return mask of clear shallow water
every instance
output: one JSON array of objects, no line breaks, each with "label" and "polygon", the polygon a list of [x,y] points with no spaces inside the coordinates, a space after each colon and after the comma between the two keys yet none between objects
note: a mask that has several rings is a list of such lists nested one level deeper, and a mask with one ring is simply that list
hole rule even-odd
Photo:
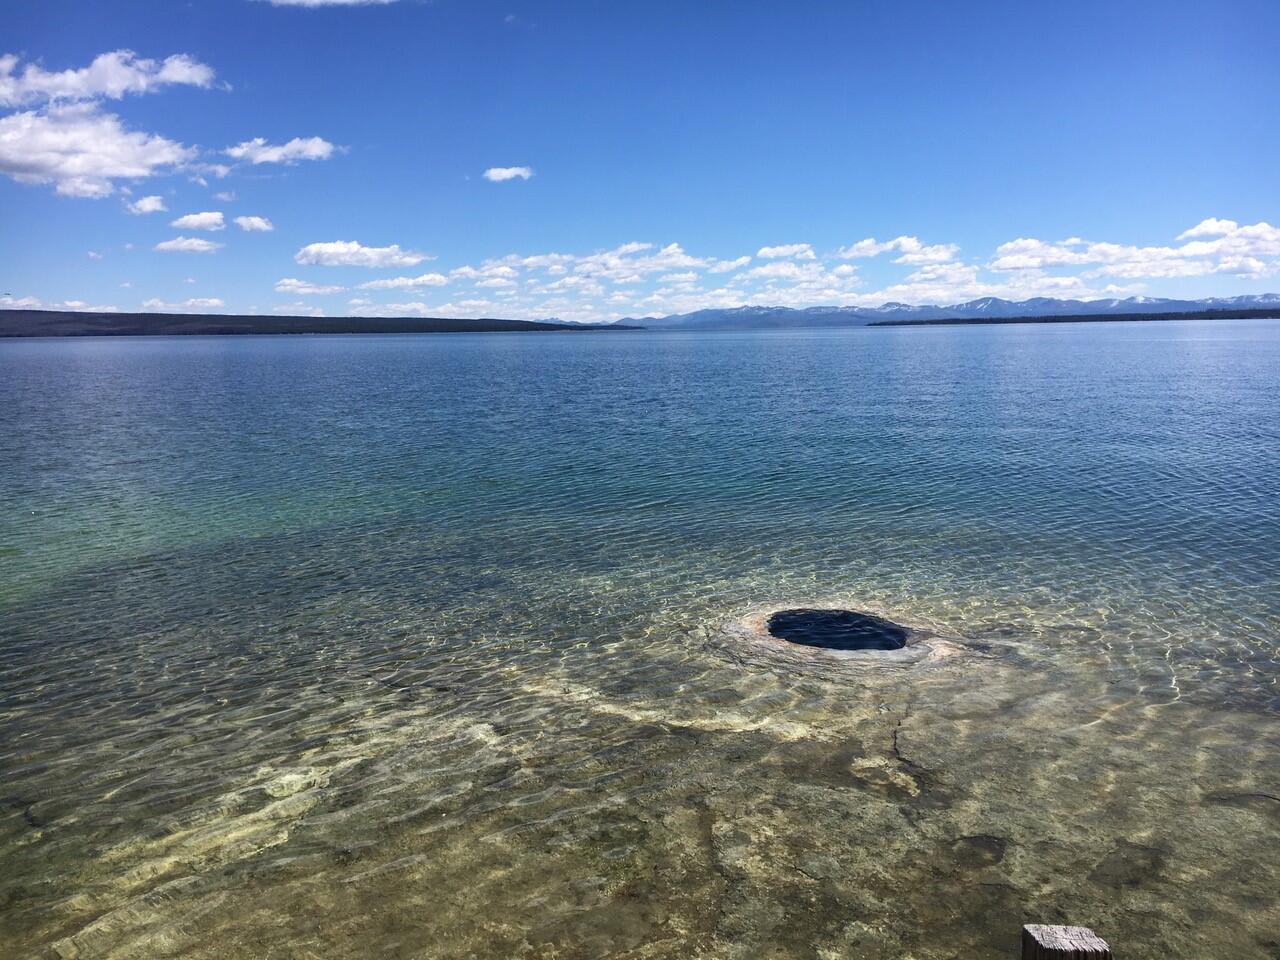
[{"label": "clear shallow water", "polygon": [[[1280,324],[1242,321],[776,333],[100,340],[0,342],[0,956],[122,957],[1009,957],[1022,921],[1089,923],[1131,957],[1275,957],[1280,931]],[[880,663],[756,642],[738,624],[770,608],[846,604],[949,639],[953,656]]]}]

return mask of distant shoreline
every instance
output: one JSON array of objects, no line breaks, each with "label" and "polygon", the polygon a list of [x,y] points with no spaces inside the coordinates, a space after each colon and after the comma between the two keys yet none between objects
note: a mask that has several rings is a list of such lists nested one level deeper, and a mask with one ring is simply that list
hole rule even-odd
[{"label": "distant shoreline", "polygon": [[1078,322],[1102,322],[1190,320],[1211,319],[1280,319],[1280,308],[1258,308],[1256,309],[1182,311],[1116,314],[1071,314],[1042,316],[967,318],[941,318],[922,320],[892,320],[876,321],[865,325],[871,327],[904,327],[965,325],[1038,324]]},{"label": "distant shoreline", "polygon": [[579,324],[498,319],[314,317],[284,316],[85,312],[33,310],[0,310],[0,338],[36,338],[47,337],[221,335],[337,334],[386,334],[492,332],[587,332],[638,330],[642,328],[612,324]]},{"label": "distant shoreline", "polygon": [[147,313],[120,313],[0,309],[0,339],[95,337],[303,335],[412,334],[520,332],[574,333],[581,332],[735,332],[764,330],[983,325],[1131,322],[1220,319],[1280,319],[1280,307],[1262,308],[1110,314],[1065,314],[1044,316],[935,318],[922,320],[883,320],[866,323],[797,323],[756,327],[646,327],[642,323],[590,324],[486,318],[467,319],[395,317],[379,318]]}]

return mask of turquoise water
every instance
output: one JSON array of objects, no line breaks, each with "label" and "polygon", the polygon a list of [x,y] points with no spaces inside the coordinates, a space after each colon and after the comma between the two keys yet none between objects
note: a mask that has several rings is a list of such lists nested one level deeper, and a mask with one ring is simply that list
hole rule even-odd
[{"label": "turquoise water", "polygon": [[[1268,320],[764,333],[102,339],[0,342],[0,957],[964,957],[1012,955],[1023,921],[1089,924],[1130,957],[1273,957],[1280,948],[1280,324]],[[755,629],[769,609],[835,604],[886,616],[931,639],[927,656],[894,660],[783,647]]]}]

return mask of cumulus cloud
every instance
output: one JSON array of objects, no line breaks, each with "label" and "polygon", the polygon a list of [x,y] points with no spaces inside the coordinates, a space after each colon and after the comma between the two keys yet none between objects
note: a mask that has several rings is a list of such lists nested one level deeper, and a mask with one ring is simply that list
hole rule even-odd
[{"label": "cumulus cloud", "polygon": [[[226,177],[231,171],[231,167],[224,164],[200,162],[188,165],[186,169],[191,175],[192,181],[203,187],[208,187],[209,185],[206,175],[220,179]],[[222,199],[222,195],[216,195],[215,198]]]},{"label": "cumulus cloud", "polygon": [[355,266],[378,268],[413,266],[429,258],[423,254],[411,251],[404,251],[397,245],[378,247],[365,246],[355,241],[332,241],[307,244],[296,253],[294,259],[299,265]]},{"label": "cumulus cloud", "polygon": [[[143,58],[126,49],[98,55],[87,67],[54,72],[29,62],[19,71],[19,58],[11,54],[0,57],[0,105],[15,107],[41,104],[40,109],[23,111],[0,118],[0,171],[23,183],[53,184],[58,194],[99,198],[114,192],[116,180],[145,178],[193,163],[197,151],[158,135],[128,130],[118,116],[100,111],[99,102],[177,85],[207,88],[213,84],[214,70],[185,54],[176,54],[161,61]],[[128,208],[136,214],[165,209],[159,198],[145,198]]]},{"label": "cumulus cloud", "polygon": [[110,195],[115,189],[114,180],[147,178],[189,162],[195,157],[195,150],[160,136],[127,130],[117,116],[99,113],[94,103],[54,106],[43,112],[29,111],[16,113],[0,118],[0,171],[21,183],[54,185],[57,194],[96,198]]},{"label": "cumulus cloud", "polygon": [[[878,306],[888,301],[946,305],[984,297],[1020,300],[1038,296],[1086,299],[1132,295],[1143,287],[1131,281],[1161,269],[1161,276],[1190,276],[1203,271],[1251,278],[1277,272],[1280,254],[1276,229],[1264,223],[1243,226],[1230,220],[1198,227],[1198,235],[1177,246],[1147,249],[1147,255],[1135,258],[1131,251],[1144,249],[1115,244],[1096,244],[1074,237],[1052,243],[1021,238],[1003,246],[991,262],[1005,256],[1041,257],[1042,264],[1014,270],[992,270],[992,263],[964,262],[957,244],[928,244],[906,233],[888,240],[869,238],[829,255],[797,256],[803,246],[789,251],[790,255],[717,259],[697,256],[674,242],[661,247],[639,240],[584,255],[560,253],[513,254],[433,275],[430,281],[407,277],[361,285],[369,290],[443,286],[445,281],[471,281],[478,295],[435,304],[422,301],[381,305],[367,299],[351,307],[361,313],[383,315],[411,313],[428,316],[507,316],[523,319],[608,320],[743,306]],[[851,261],[892,253],[873,269]],[[1075,272],[1062,276],[1042,262],[1058,260]],[[865,272],[891,274],[874,287],[865,277]]]},{"label": "cumulus cloud", "polygon": [[573,269],[579,274],[620,282],[633,282],[650,274],[690,269],[701,269],[707,266],[707,260],[689,255],[678,243],[671,243],[650,254],[653,244],[629,242],[611,250],[578,258]]},{"label": "cumulus cloud", "polygon": [[126,208],[132,215],[143,215],[156,212],[166,212],[167,208],[161,196],[155,195],[141,197],[136,201],[126,203]]},{"label": "cumulus cloud", "polygon": [[329,285],[318,285],[302,280],[294,278],[285,278],[278,281],[274,286],[275,292],[298,295],[329,295],[343,291],[344,287]]},{"label": "cumulus cloud", "polygon": [[954,244],[940,244],[936,245],[920,245],[915,249],[904,252],[894,260],[895,263],[908,264],[919,264],[940,263],[952,260],[960,248]]},{"label": "cumulus cloud", "polygon": [[193,229],[211,231],[222,231],[225,227],[223,213],[219,211],[208,211],[183,215],[170,222],[170,226],[179,229]]},{"label": "cumulus cloud", "polygon": [[359,289],[371,290],[376,289],[393,289],[412,288],[428,286],[443,286],[449,282],[449,278],[439,273],[425,273],[416,277],[409,277],[405,276],[371,281],[360,284]]},{"label": "cumulus cloud", "polygon": [[[741,306],[878,306],[888,301],[946,305],[987,296],[1018,300],[1037,296],[1088,299],[1145,292],[1142,279],[1222,275],[1251,279],[1280,273],[1280,230],[1265,222],[1244,225],[1234,220],[1210,219],[1188,229],[1176,243],[1148,247],[1070,238],[1050,242],[1024,236],[1000,245],[984,262],[963,260],[956,244],[927,244],[907,233],[889,240],[867,238],[830,254],[800,244],[763,248],[758,256],[702,257],[673,242],[659,245],[637,240],[582,255],[559,252],[508,255],[435,272],[371,280],[352,287],[360,294],[348,307],[360,315],[503,316],[525,319],[606,320]],[[426,256],[397,246],[368,247],[354,241],[334,241],[304,246],[294,257],[299,264],[394,267],[421,262]],[[277,282],[275,291],[299,299],[339,293],[342,287],[288,277]],[[206,242],[180,237],[161,248],[197,251]],[[432,287],[463,291],[442,303],[429,302]],[[414,292],[397,303],[378,303],[378,291]],[[277,309],[310,312],[300,301]],[[881,255],[876,265],[854,262]]]},{"label": "cumulus cloud", "polygon": [[1054,267],[1084,265],[1092,267],[1082,275],[1086,278],[1113,277],[1126,279],[1191,277],[1213,274],[1227,274],[1245,277],[1262,277],[1276,272],[1278,265],[1274,258],[1280,257],[1280,229],[1264,221],[1244,226],[1233,220],[1209,218],[1181,233],[1177,239],[1188,241],[1178,246],[1142,246],[1100,242],[1088,242],[1078,238],[1057,242],[1048,242],[1034,238],[1021,238],[999,245],[988,267],[999,272],[1038,271]]},{"label": "cumulus cloud", "polygon": [[241,230],[248,232],[270,232],[274,230],[274,225],[269,219],[258,216],[236,216],[234,221]]},{"label": "cumulus cloud", "polygon": [[1019,238],[997,246],[996,256],[989,265],[992,269],[1003,270],[1041,269],[1042,267],[1084,263],[1089,262],[1087,256],[1076,248],[1080,242],[1054,244],[1031,238]]},{"label": "cumulus cloud", "polygon": [[185,54],[175,54],[161,61],[140,58],[132,51],[123,49],[99,55],[87,67],[56,72],[47,71],[37,64],[28,64],[18,73],[19,56],[11,54],[0,56],[0,106],[20,106],[42,102],[123,98],[127,94],[144,94],[170,85],[186,85],[204,88],[211,87],[215,75],[211,68]]},{"label": "cumulus cloud", "polygon": [[923,246],[917,237],[903,235],[888,241],[880,242],[873,238],[867,238],[845,247],[840,248],[837,252],[837,256],[846,259],[873,257],[889,251],[898,251],[904,254],[911,254],[920,251]]},{"label": "cumulus cloud", "polygon": [[292,165],[303,160],[321,160],[329,158],[336,149],[333,144],[319,137],[295,138],[283,144],[275,145],[267,143],[264,138],[258,137],[227,148],[223,152],[228,156],[237,160],[243,160],[255,165],[269,163]]},{"label": "cumulus cloud", "polygon": [[549,271],[562,272],[566,269],[567,264],[572,263],[576,258],[572,255],[557,253],[550,253],[528,256],[510,255],[501,262],[515,264],[527,268],[541,268]]},{"label": "cumulus cloud", "polygon": [[487,261],[478,268],[467,265],[455,269],[450,272],[450,277],[466,279],[481,279],[490,277],[511,278],[517,276],[517,271],[510,265],[501,261]]},{"label": "cumulus cloud", "polygon": [[718,260],[709,262],[706,269],[708,273],[717,274],[731,272],[742,268],[751,262],[752,257],[748,255],[744,255],[731,260]]},{"label": "cumulus cloud", "polygon": [[168,312],[201,311],[220,308],[226,306],[221,298],[192,298],[176,303],[166,302],[157,298],[147,299],[141,304],[144,309],[160,312]]},{"label": "cumulus cloud", "polygon": [[1213,218],[1206,218],[1193,227],[1178,235],[1177,240],[1183,240],[1207,236],[1219,236],[1232,234],[1239,230],[1239,224],[1233,220]]},{"label": "cumulus cloud", "polygon": [[484,171],[483,177],[492,182],[502,182],[515,179],[528,180],[534,175],[532,168],[525,166],[515,166],[513,167],[491,167]]},{"label": "cumulus cloud", "polygon": [[279,315],[322,317],[326,316],[326,312],[320,307],[300,301],[291,303],[281,304],[274,306],[272,312]]},{"label": "cumulus cloud", "polygon": [[755,255],[762,259],[790,258],[803,259],[814,259],[815,255],[810,244],[806,243],[795,243],[782,245],[761,247]]},{"label": "cumulus cloud", "polygon": [[32,296],[14,297],[9,294],[0,295],[0,307],[11,309],[28,309],[61,310],[80,312],[108,313],[119,312],[119,308],[114,305],[96,305],[80,300],[75,299],[51,302],[43,302],[40,298]]},{"label": "cumulus cloud", "polygon": [[205,253],[211,253],[221,248],[222,244],[199,238],[191,238],[180,236],[170,240],[157,243],[153,249],[162,252]]},{"label": "cumulus cloud", "polygon": [[433,305],[420,301],[385,304],[381,305],[365,303],[352,308],[352,314],[363,316],[402,316],[475,318],[489,316],[503,316],[506,309],[501,303],[481,298],[470,298]]},{"label": "cumulus cloud", "polygon": [[811,280],[821,278],[825,272],[822,265],[815,263],[799,263],[788,260],[780,260],[759,266],[745,272],[743,278],[753,278],[799,280],[806,279]]},{"label": "cumulus cloud", "polygon": [[40,299],[32,296],[18,297],[14,297],[9,294],[0,295],[0,307],[15,309],[38,309],[44,306]]}]

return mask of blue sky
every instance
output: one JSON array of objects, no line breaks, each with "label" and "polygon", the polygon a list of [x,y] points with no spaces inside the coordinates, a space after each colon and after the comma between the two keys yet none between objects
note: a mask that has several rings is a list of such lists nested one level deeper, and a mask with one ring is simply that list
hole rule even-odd
[{"label": "blue sky", "polygon": [[1280,3],[1263,2],[949,3],[624,3],[455,0],[375,2],[209,0],[136,2],[43,0],[0,9],[0,304],[165,309],[614,319],[737,304],[948,303],[980,296],[1206,296],[1279,290],[1280,104]]}]

